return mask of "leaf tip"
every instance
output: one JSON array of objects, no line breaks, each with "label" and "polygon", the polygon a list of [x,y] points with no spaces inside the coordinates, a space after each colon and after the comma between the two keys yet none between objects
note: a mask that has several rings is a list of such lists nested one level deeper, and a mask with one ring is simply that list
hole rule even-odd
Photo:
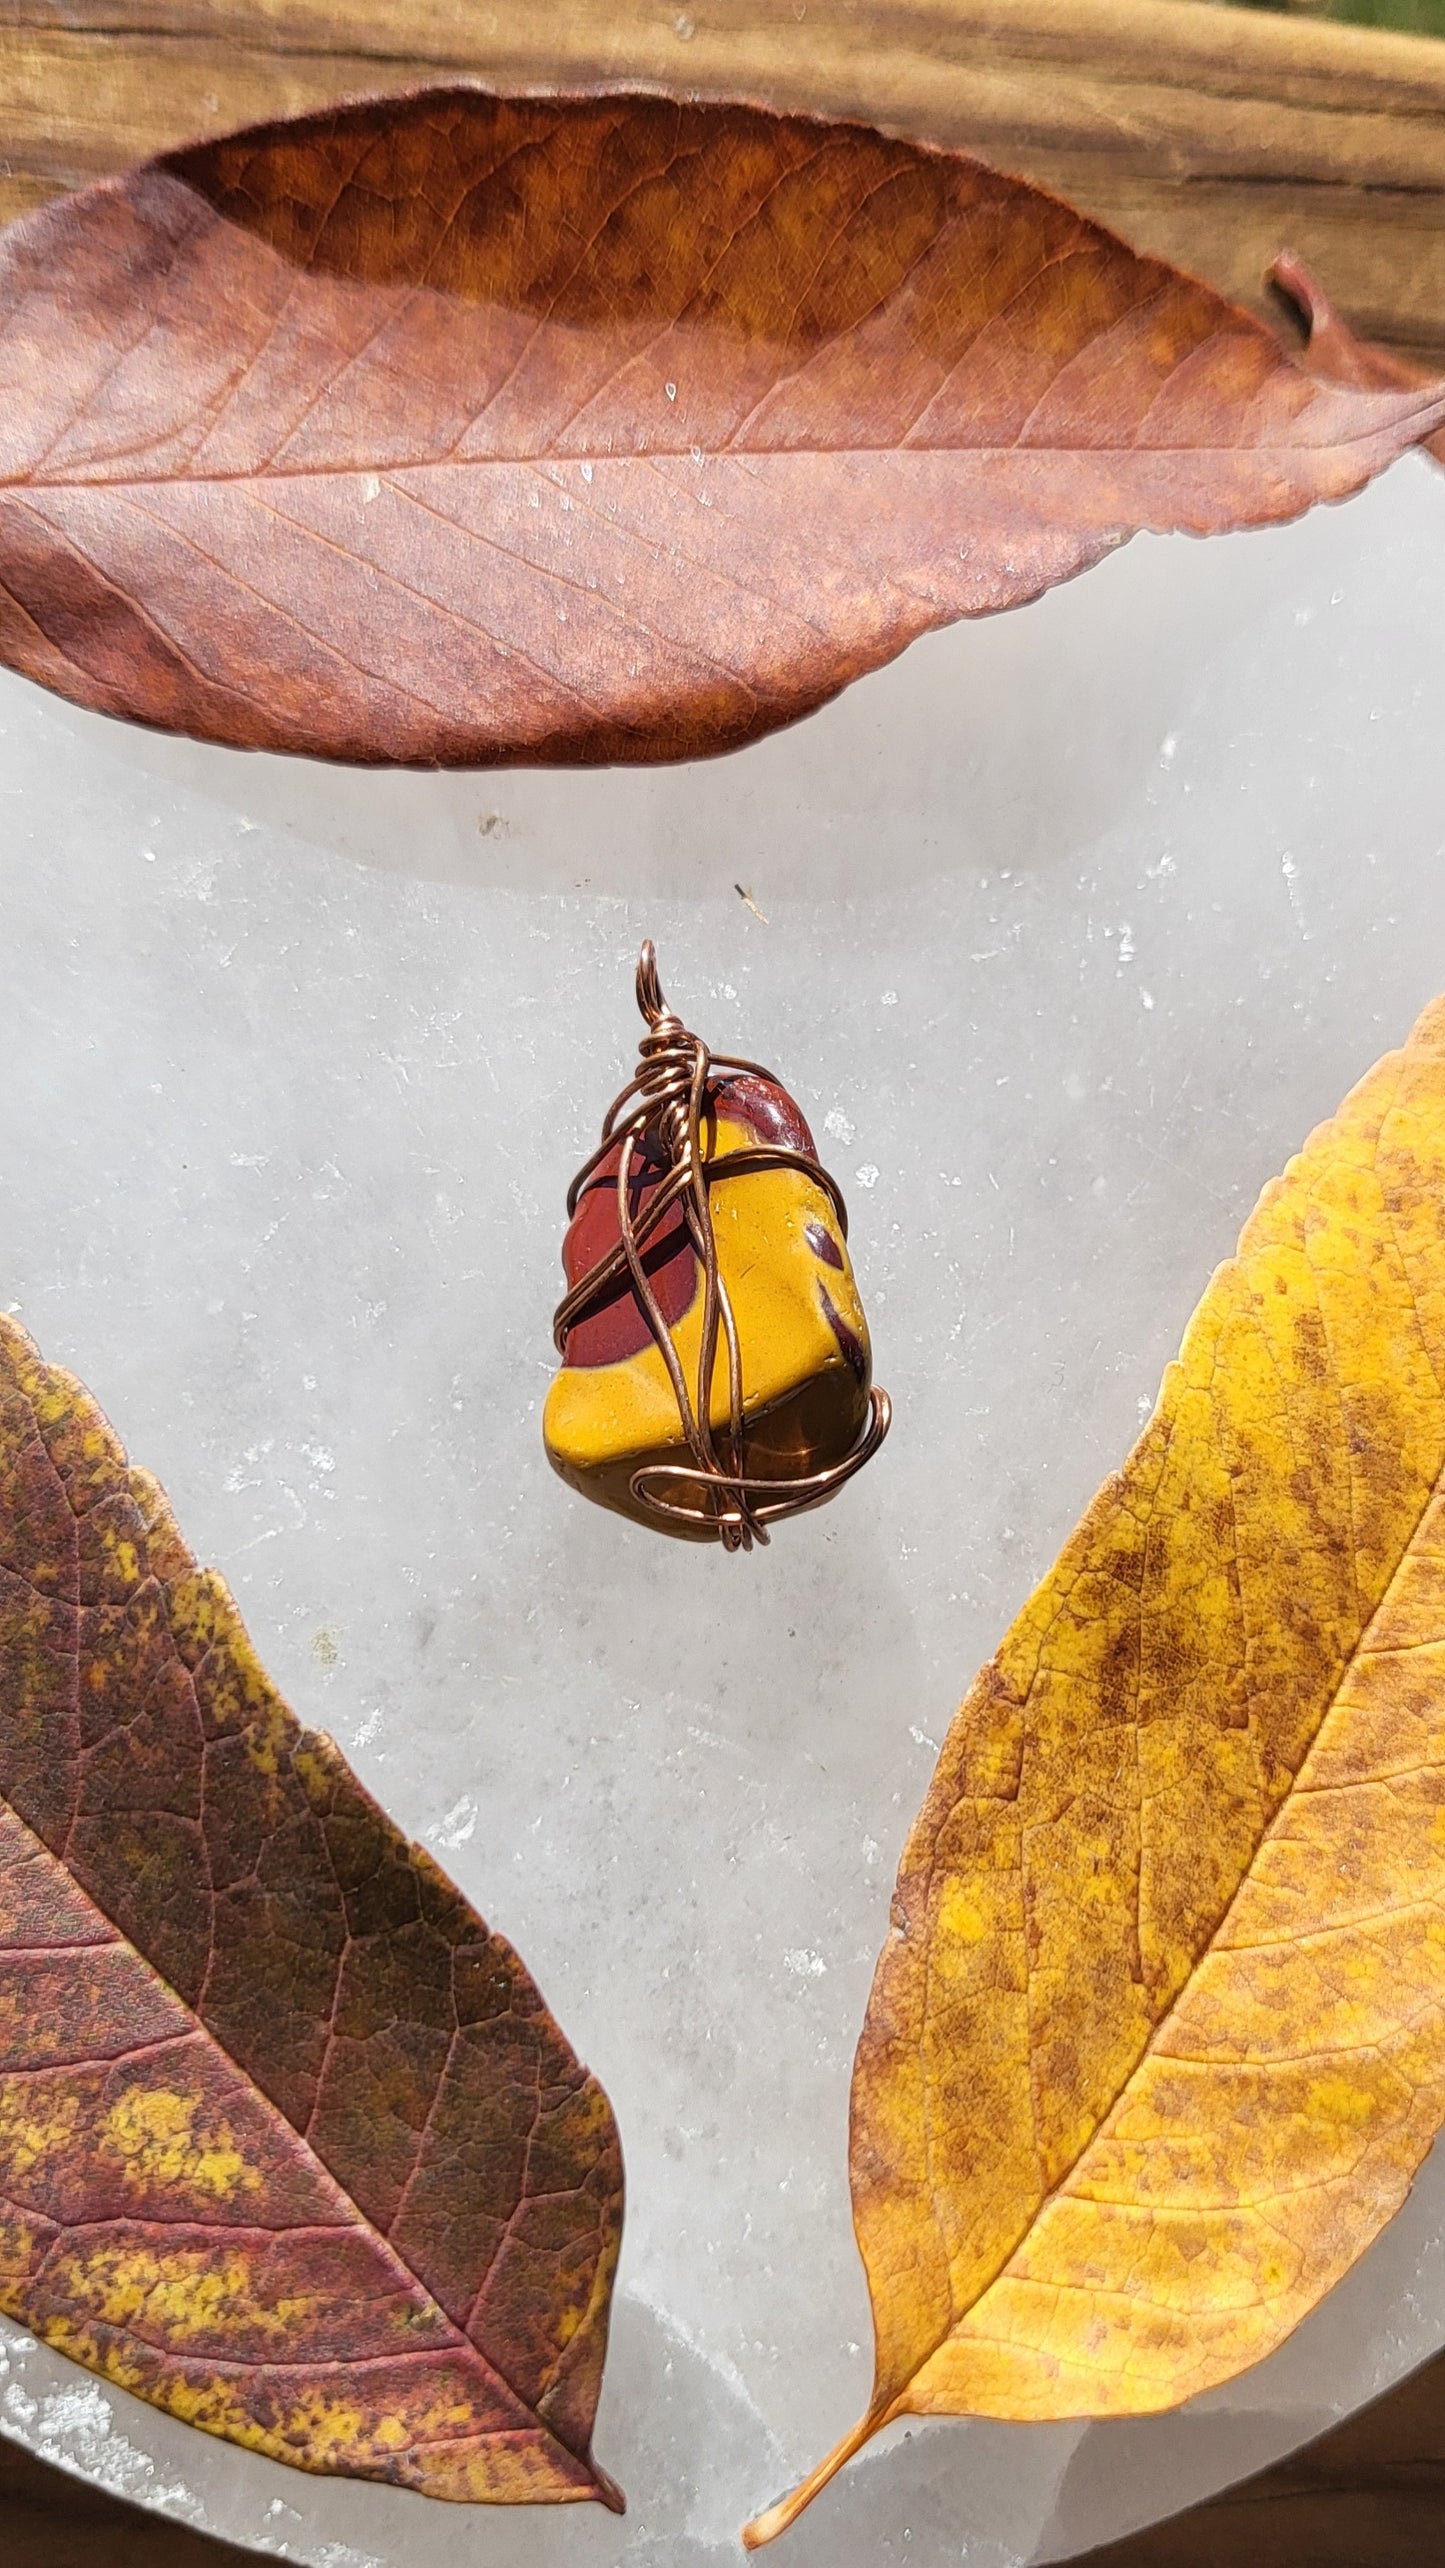
[{"label": "leaf tip", "polygon": [[1331,304],[1306,264],[1294,250],[1284,246],[1267,266],[1264,281],[1295,308],[1307,332],[1311,334],[1321,321],[1330,321],[1336,318]]},{"label": "leaf tip", "polygon": [[[1292,308],[1305,329],[1305,344],[1299,359],[1318,380],[1352,388],[1380,391],[1414,391],[1438,395],[1443,384],[1432,367],[1402,353],[1356,337],[1303,260],[1293,250],[1282,249],[1266,271],[1266,283]],[[1445,433],[1432,417],[1418,440],[1437,462],[1445,465]]]},{"label": "leaf tip", "polygon": [[594,2459],[590,2459],[589,2464],[597,2500],[610,2511],[620,2516],[626,2513],[626,2500],[623,2490]]},{"label": "leaf tip", "polygon": [[1266,269],[1266,283],[1295,313],[1306,332],[1302,359],[1310,371],[1326,382],[1370,390],[1438,389],[1438,379],[1429,367],[1397,352],[1357,337],[1305,262],[1294,250],[1282,249]]},{"label": "leaf tip", "polygon": [[1292,310],[1304,332],[1305,344],[1299,355],[1310,371],[1325,381],[1359,388],[1380,389],[1400,382],[1387,359],[1381,364],[1378,353],[1356,338],[1305,261],[1294,250],[1283,247],[1267,268],[1265,283]]}]

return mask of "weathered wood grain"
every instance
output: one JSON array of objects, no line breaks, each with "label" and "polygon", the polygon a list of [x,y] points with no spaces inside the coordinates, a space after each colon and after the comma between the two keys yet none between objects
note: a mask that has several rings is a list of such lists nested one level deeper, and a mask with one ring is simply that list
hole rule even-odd
[{"label": "weathered wood grain", "polygon": [[248,2568],[256,2554],[210,2539],[182,2524],[145,2512],[42,2462],[10,2442],[0,2438],[0,2553],[7,2568]]},{"label": "weathered wood grain", "polygon": [[1077,2568],[1216,2568],[1235,2561],[1243,2568],[1421,2568],[1445,2555],[1445,2355],[1440,2355],[1304,2449],[1232,2488],[1140,2533],[1089,2552]]},{"label": "weathered wood grain", "polygon": [[958,145],[1065,192],[1142,247],[1161,251],[1260,309],[1264,263],[1286,244],[1308,258],[1358,329],[1427,356],[1445,356],[1445,48],[1427,40],[1174,0],[491,0],[106,0],[4,0],[0,8],[0,217],[186,139],[321,103],[460,75],[491,84],[638,82],[861,116],[919,138]]}]

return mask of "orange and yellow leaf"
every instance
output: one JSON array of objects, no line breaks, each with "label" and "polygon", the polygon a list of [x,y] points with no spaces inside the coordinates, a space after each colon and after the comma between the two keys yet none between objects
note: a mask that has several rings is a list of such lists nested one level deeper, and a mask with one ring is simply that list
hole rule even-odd
[{"label": "orange and yellow leaf", "polygon": [[1437,1002],[1272,1184],[1203,1297],[1145,1431],[963,1702],[906,1850],[856,2063],[851,2158],[855,2220],[875,2308],[877,2377],[868,2416],[800,2489],[747,2528],[753,2546],[781,2530],[871,2432],[898,2416],[967,2413],[1014,2419],[1125,2415],[1166,2408],[1231,2377],[1278,2346],[1396,2212],[1445,2117],[1445,1001]]}]

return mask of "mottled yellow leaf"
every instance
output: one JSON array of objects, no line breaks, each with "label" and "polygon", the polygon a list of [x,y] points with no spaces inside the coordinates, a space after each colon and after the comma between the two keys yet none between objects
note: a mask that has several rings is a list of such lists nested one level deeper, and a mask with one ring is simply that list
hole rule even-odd
[{"label": "mottled yellow leaf", "polygon": [[868,2415],[800,2489],[747,2528],[753,2547],[781,2530],[869,2434],[899,2415],[970,2413],[1017,2420],[1133,2414],[1169,2407],[1257,2362],[1288,2335],[1399,2208],[1445,2112],[1445,1005],[1438,1001],[1265,1192],[1232,1259],[1213,1276],[1135,1452],[1106,1486],[961,1706],[907,1849],[855,2067],[851,2160],[855,2220],[875,2309],[877,2377]]}]

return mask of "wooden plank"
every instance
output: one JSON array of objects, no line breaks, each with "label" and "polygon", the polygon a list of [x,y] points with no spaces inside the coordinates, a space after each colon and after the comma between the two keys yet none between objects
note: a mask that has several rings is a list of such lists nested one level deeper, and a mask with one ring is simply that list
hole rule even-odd
[{"label": "wooden plank", "polygon": [[1309,258],[1356,325],[1394,345],[1445,361],[1445,47],[1424,39],[1175,0],[6,0],[3,0],[0,0],[0,217],[193,136],[351,96],[461,77],[496,84],[639,82],[706,96],[747,94],[790,108],[866,116],[892,130],[962,146],[1065,192],[1141,246],[1160,250],[1262,309],[1264,264],[1284,244]]},{"label": "wooden plank", "polygon": [[0,2554],[7,2568],[253,2568],[255,2553],[215,2541],[179,2523],[147,2513],[38,2460],[11,2443],[0,2438]]},{"label": "wooden plank", "polygon": [[1221,2562],[1239,2562],[1241,2568],[1423,2568],[1445,2556],[1445,2355],[1440,2355],[1304,2449],[1215,2498],[1207,2499],[1162,2524],[1088,2553],[1077,2568],[1221,2568]]}]

